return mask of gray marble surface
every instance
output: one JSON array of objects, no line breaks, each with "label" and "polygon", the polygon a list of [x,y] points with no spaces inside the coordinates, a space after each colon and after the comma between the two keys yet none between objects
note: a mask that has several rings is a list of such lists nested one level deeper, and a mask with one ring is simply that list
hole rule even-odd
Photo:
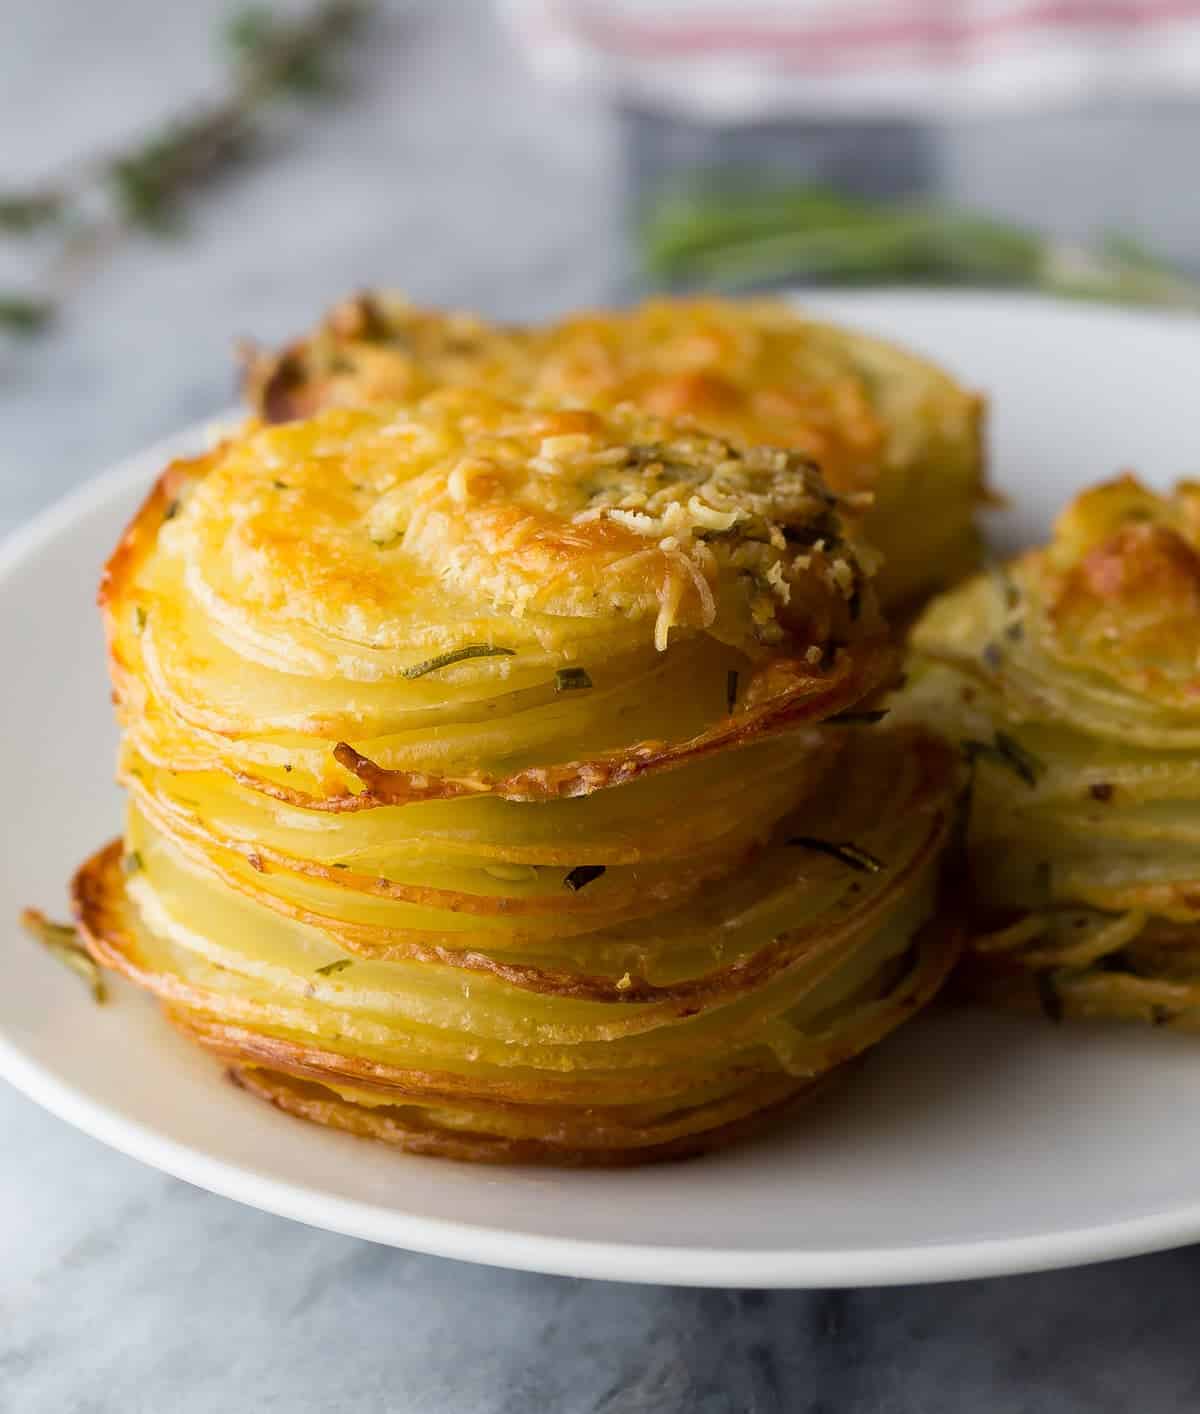
[{"label": "gray marble surface", "polygon": [[[1200,1409],[1200,1248],[1081,1271],[937,1288],[835,1293],[704,1292],[597,1284],[500,1272],[386,1250],[290,1224],[195,1190],[103,1149],[0,1086],[0,1414],[203,1414],[277,1410],[292,1414],[698,1411],[915,1414],[1169,1414]],[[280,337],[351,285],[387,280],[425,300],[474,305],[493,315],[527,317],[624,293],[631,285],[623,222],[630,186],[649,171],[723,150],[726,140],[619,117],[536,88],[480,4],[390,5],[355,64],[355,98],[280,134],[271,160],[210,196],[177,242],[134,241],[93,278],[54,333],[28,348],[0,350],[0,529],[9,528],[110,460],[230,401],[230,336]],[[1139,229],[1183,256],[1196,251],[1200,225],[1193,185],[1177,181],[1181,158],[1194,165],[1196,115],[1180,108],[973,125],[906,138],[761,135],[736,141],[877,185],[903,160],[913,179],[1075,232],[1107,221]],[[5,0],[0,48],[0,179],[29,177],[134,130],[212,84],[217,0],[167,6],[148,0]]]}]

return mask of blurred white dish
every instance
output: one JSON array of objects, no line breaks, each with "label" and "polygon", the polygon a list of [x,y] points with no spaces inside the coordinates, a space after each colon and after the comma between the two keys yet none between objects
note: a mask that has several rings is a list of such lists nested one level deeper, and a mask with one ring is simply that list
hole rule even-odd
[{"label": "blurred white dish", "polygon": [[[17,932],[15,916],[29,902],[62,914],[65,881],[78,860],[120,827],[120,796],[110,781],[115,743],[94,594],[99,568],[144,489],[169,455],[193,449],[202,436],[194,429],[125,463],[44,515],[0,550],[0,660],[9,663],[0,768],[9,796],[0,902],[0,1074],[64,1119],[137,1158],[223,1195],[321,1227],[451,1257],[548,1272],[623,1280],[722,1286],[870,1285],[980,1276],[1100,1260],[1200,1239],[1200,1042],[1148,1031],[1066,1028],[972,1011],[926,1017],[889,1041],[843,1087],[776,1137],[690,1163],[608,1174],[478,1168],[410,1157],[293,1121],[226,1084],[217,1065],[177,1037],[146,998],[117,985],[110,1006],[94,1007],[81,984]],[[994,517],[995,538],[1006,545],[1043,533],[1054,510],[1078,487],[1132,465],[1156,483],[1200,469],[1194,414],[1200,323],[1023,298],[951,293],[884,292],[804,299],[806,306],[930,353],[990,396],[993,405],[994,483],[1014,504]]]}]

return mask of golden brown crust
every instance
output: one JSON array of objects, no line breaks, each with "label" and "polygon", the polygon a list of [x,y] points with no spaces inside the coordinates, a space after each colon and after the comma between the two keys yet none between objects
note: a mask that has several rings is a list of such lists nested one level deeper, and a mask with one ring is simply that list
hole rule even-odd
[{"label": "golden brown crust", "polygon": [[[338,813],[406,802],[492,795],[518,802],[581,796],[832,715],[868,694],[894,670],[895,653],[877,617],[868,578],[839,531],[834,508],[803,465],[724,454],[730,449],[694,436],[677,445],[658,427],[655,460],[628,462],[645,421],[605,423],[592,413],[546,414],[446,393],[425,410],[395,414],[340,412],[297,429],[250,430],[200,458],[172,465],[142,507],[107,566],[101,591],[119,710],[139,727],[141,750],[179,770],[219,770],[249,789],[304,808]],[[182,652],[175,620],[183,594],[194,602],[190,613],[229,616],[242,653],[279,670],[322,677],[337,670],[404,678],[415,660],[461,651],[461,640],[437,627],[438,615],[486,625],[498,653],[438,677],[489,674],[502,692],[506,673],[543,660],[540,690],[554,696],[554,663],[612,647],[590,647],[597,633],[624,636],[623,652],[653,653],[680,633],[716,635],[750,660],[739,672],[735,708],[682,739],[636,739],[584,759],[543,760],[501,773],[475,761],[468,772],[378,761],[350,720],[311,718],[314,736],[332,735],[312,774],[287,780],[237,755],[253,714],[227,719],[195,696],[200,682],[173,683],[144,658]],[[382,505],[404,492],[415,520],[499,437],[511,468],[483,516],[509,510],[534,520],[494,541],[492,528],[470,540],[470,515],[421,522],[416,549],[369,543],[377,522],[400,512]],[[587,464],[567,463],[551,475],[527,468],[549,441],[591,441]],[[513,568],[529,535],[527,578],[556,599],[515,615]],[[666,517],[674,530],[658,540],[607,516],[607,509],[628,518]],[[396,445],[414,437],[426,447],[396,483]],[[164,555],[183,565],[181,590],[159,590]],[[647,510],[628,507],[645,470],[653,493]],[[591,502],[580,522],[573,487],[586,476]],[[570,568],[548,574],[547,544]],[[629,565],[630,587],[624,589],[612,555]],[[193,675],[210,668],[195,655],[183,665]],[[421,648],[401,647],[418,630]],[[722,522],[714,540],[704,521]],[[305,728],[293,713],[287,729]]]},{"label": "golden brown crust", "polygon": [[1022,568],[1037,587],[1046,604],[1048,649],[1068,661],[1109,675],[1130,690],[1175,706],[1200,703],[1200,486],[1181,482],[1172,496],[1157,496],[1128,475],[1085,492],[1064,512],[1048,550],[1027,557]]},{"label": "golden brown crust", "polygon": [[543,1165],[570,1168],[595,1167],[624,1167],[696,1157],[741,1142],[782,1123],[835,1084],[841,1071],[830,1072],[814,1081],[794,1081],[769,1087],[778,1096],[764,1101],[759,1108],[718,1125],[666,1139],[632,1129],[620,1134],[620,1144],[598,1142],[585,1145],[439,1129],[415,1112],[395,1107],[364,1107],[346,1101],[324,1087],[248,1066],[233,1066],[228,1073],[236,1084],[286,1113],[354,1136],[386,1143],[410,1153],[476,1163]]},{"label": "golden brown crust", "polygon": [[887,344],[805,319],[783,304],[712,299],[651,300],[631,310],[584,312],[543,329],[493,329],[469,317],[418,310],[397,296],[364,293],[336,308],[315,331],[274,358],[260,354],[252,361],[246,389],[249,402],[267,421],[306,417],[325,407],[417,398],[437,386],[469,384],[506,398],[553,406],[565,404],[607,409],[630,405],[668,420],[698,427],[743,446],[785,447],[817,462],[836,493],[876,495],[877,506],[865,519],[866,534],[885,554],[885,598],[893,607],[913,603],[944,573],[943,583],[967,571],[978,558],[970,510],[984,495],[983,400],[962,390],[936,368]]}]

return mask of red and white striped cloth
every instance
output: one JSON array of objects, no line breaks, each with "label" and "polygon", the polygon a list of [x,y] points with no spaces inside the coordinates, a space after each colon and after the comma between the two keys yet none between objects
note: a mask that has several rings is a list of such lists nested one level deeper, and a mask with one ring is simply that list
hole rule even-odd
[{"label": "red and white striped cloth", "polygon": [[703,120],[750,121],[779,116],[919,116],[1077,105],[1114,98],[1200,96],[1200,0],[499,0],[536,67],[546,77]]}]

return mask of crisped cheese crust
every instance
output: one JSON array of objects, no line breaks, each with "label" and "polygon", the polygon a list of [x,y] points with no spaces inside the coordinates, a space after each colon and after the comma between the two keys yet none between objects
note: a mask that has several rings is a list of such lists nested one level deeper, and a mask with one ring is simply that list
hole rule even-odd
[{"label": "crisped cheese crust", "polygon": [[1184,706],[1200,703],[1200,483],[1182,482],[1171,495],[1156,495],[1129,475],[1082,493],[1061,515],[1047,550],[1027,556],[1021,570],[1036,586],[1045,606],[1048,649],[1058,657],[1077,666],[1106,674],[1129,690],[1166,705]]},{"label": "crisped cheese crust", "polygon": [[735,446],[635,412],[541,411],[461,389],[444,389],[415,404],[332,410],[304,423],[254,429],[219,452],[180,513],[161,533],[193,570],[193,591],[204,599],[220,596],[256,618],[299,623],[351,645],[400,649],[411,641],[413,624],[480,614],[619,621],[665,650],[672,628],[701,629],[750,652],[785,643],[820,660],[831,640],[844,641],[876,628],[867,573],[841,532],[835,502],[809,464],[794,454]]},{"label": "crisped cheese crust", "polygon": [[971,514],[982,489],[981,402],[932,365],[880,341],[799,317],[787,306],[770,301],[652,300],[630,311],[582,312],[543,329],[499,329],[464,315],[420,311],[394,295],[362,295],[337,307],[316,331],[276,356],[255,356],[248,367],[247,392],[260,415],[271,422],[307,416],[319,408],[419,397],[435,386],[464,384],[538,406],[610,409],[629,404],[666,419],[703,429],[743,447],[775,445],[814,459],[834,492],[862,499],[866,535],[885,554],[884,595],[896,604],[969,570],[978,555]]}]

